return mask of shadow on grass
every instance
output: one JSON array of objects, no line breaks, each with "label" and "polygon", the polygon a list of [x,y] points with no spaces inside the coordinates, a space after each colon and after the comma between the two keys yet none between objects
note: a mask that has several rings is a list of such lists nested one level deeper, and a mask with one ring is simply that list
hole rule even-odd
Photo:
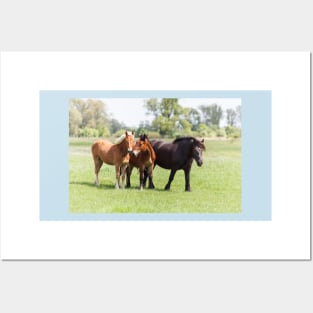
[{"label": "shadow on grass", "polygon": [[[153,192],[158,191],[158,192],[161,191],[161,192],[166,191],[164,188],[159,188],[155,187],[154,189],[151,189],[147,187],[146,187],[142,190],[143,192],[146,191],[146,192],[149,191]],[[125,187],[126,190],[138,190],[139,192],[140,188],[138,185],[137,185],[133,185],[130,187]]]},{"label": "shadow on grass", "polygon": [[87,186],[88,187],[100,189],[104,187],[106,189],[115,189],[115,185],[114,185],[110,183],[101,183],[100,186],[96,186],[95,183],[91,182],[84,182],[72,181],[68,184],[73,185]]},{"label": "shadow on grass", "polygon": [[[115,189],[115,185],[110,182],[108,182],[100,183],[100,186],[96,186],[95,183],[91,182],[70,181],[69,184],[72,185],[77,185],[90,187],[90,188],[114,190]],[[163,188],[161,188],[155,187],[154,189],[150,189],[146,187],[146,188],[143,189],[143,193],[145,191],[150,191],[167,192],[171,192]],[[134,190],[139,191],[139,186],[135,185],[133,187],[133,185],[130,187],[125,187],[125,190]]]}]

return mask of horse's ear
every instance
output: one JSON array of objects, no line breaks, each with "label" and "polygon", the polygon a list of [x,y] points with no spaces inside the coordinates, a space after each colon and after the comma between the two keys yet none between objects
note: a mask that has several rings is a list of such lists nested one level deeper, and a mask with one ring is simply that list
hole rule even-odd
[{"label": "horse's ear", "polygon": [[204,143],[204,139],[203,140],[202,138],[201,143]]},{"label": "horse's ear", "polygon": [[125,134],[127,138],[128,136],[128,131],[125,131]]},{"label": "horse's ear", "polygon": [[134,135],[134,131],[132,131],[132,135]]}]

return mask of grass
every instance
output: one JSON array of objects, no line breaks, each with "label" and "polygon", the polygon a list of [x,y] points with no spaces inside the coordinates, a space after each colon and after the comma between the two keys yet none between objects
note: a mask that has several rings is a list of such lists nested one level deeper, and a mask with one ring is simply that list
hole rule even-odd
[{"label": "grass", "polygon": [[198,167],[194,161],[190,174],[191,192],[184,192],[184,171],[178,171],[172,183],[170,191],[165,191],[164,188],[168,180],[170,172],[157,166],[154,171],[154,184],[157,188],[153,190],[146,189],[142,191],[138,190],[139,182],[139,172],[134,168],[131,178],[131,189],[115,190],[115,171],[113,166],[103,165],[99,175],[100,187],[94,186],[94,165],[90,150],[94,139],[70,139],[69,152],[69,198],[70,212],[75,213],[239,213],[241,209],[241,141],[231,142],[227,141],[211,140],[205,142],[206,148],[204,155],[204,163],[202,167]]}]

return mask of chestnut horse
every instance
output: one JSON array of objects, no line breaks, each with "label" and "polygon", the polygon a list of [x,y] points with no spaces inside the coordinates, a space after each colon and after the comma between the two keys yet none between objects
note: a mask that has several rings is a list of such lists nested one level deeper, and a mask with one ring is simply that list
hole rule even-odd
[{"label": "chestnut horse", "polygon": [[122,174],[122,188],[124,188],[125,175],[126,169],[129,163],[129,154],[132,150],[134,143],[134,134],[126,131],[118,140],[116,144],[112,144],[112,143],[106,140],[99,140],[95,142],[92,146],[92,154],[94,162],[95,168],[95,184],[99,187],[99,180],[98,175],[101,168],[104,163],[111,165],[115,165],[116,181],[115,188],[119,190],[120,177]]},{"label": "chestnut horse", "polygon": [[136,143],[133,148],[133,152],[130,157],[129,165],[127,169],[127,183],[126,187],[130,187],[130,179],[131,173],[134,167],[138,168],[140,173],[139,186],[140,190],[143,190],[144,186],[144,172],[146,172],[149,178],[149,189],[154,189],[153,180],[153,173],[154,163],[156,159],[156,155],[146,134],[144,134],[139,136],[139,139]]}]

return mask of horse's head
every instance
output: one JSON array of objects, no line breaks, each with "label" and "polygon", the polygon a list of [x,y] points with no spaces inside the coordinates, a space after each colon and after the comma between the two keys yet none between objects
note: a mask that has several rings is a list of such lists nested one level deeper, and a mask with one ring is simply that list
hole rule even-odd
[{"label": "horse's head", "polygon": [[139,140],[142,141],[144,141],[149,140],[147,135],[144,133],[145,134],[140,134],[139,136]]},{"label": "horse's head", "polygon": [[192,156],[194,160],[195,160],[198,166],[202,166],[203,162],[203,160],[202,153],[204,149],[205,151],[204,140],[203,138],[201,141],[195,140],[193,142]]},{"label": "horse's head", "polygon": [[[147,150],[148,149],[147,144],[147,137],[140,137],[143,135],[140,135],[139,139],[135,144],[133,147],[132,154],[137,157],[140,152],[143,152]],[[144,136],[146,136],[145,134]]]},{"label": "horse's head", "polygon": [[128,152],[131,153],[133,149],[134,143],[134,133],[133,131],[131,132],[126,131],[125,134],[125,139],[127,143],[128,148]]}]

